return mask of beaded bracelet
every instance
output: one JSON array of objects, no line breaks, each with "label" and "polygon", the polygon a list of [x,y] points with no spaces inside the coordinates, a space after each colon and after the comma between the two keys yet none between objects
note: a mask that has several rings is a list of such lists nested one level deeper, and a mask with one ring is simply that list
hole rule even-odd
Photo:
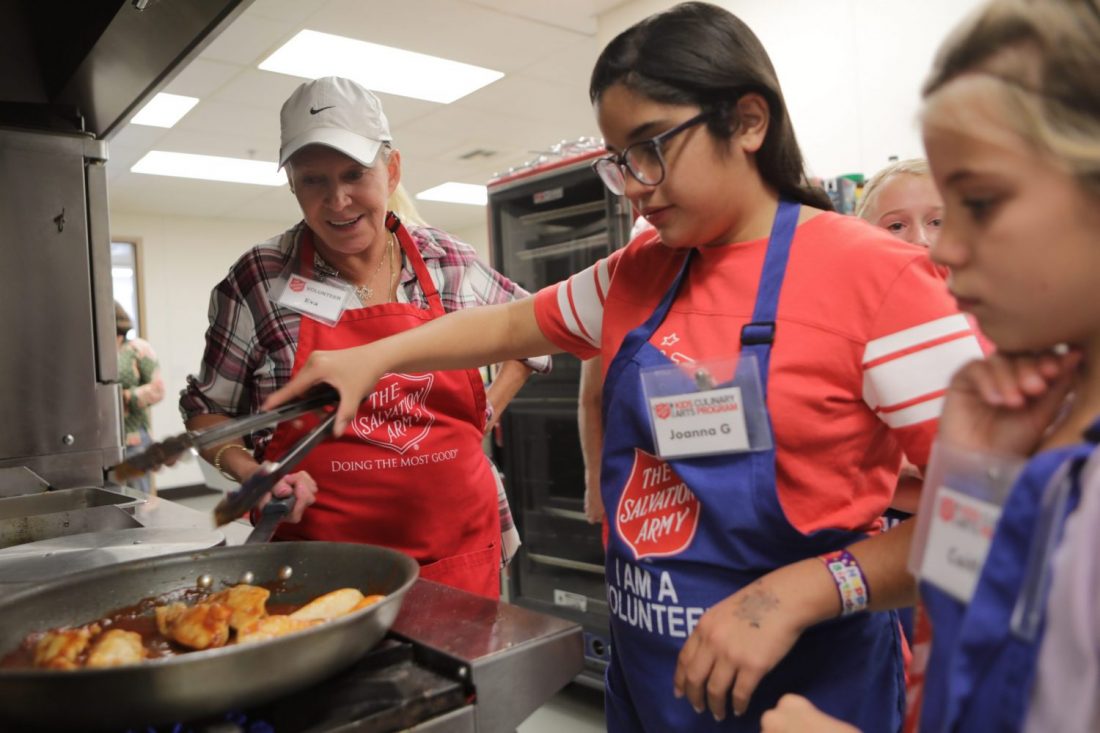
[{"label": "beaded bracelet", "polygon": [[819,556],[831,574],[836,585],[842,608],[841,616],[845,616],[865,610],[869,606],[870,596],[869,585],[857,561],[851,553],[846,550],[840,550]]},{"label": "beaded bracelet", "polygon": [[236,448],[246,452],[251,457],[252,454],[246,446],[238,443],[229,443],[219,448],[215,454],[213,462],[214,467],[222,476],[231,481],[238,482],[238,478],[230,474],[222,467],[221,462],[223,454],[229,449]]}]

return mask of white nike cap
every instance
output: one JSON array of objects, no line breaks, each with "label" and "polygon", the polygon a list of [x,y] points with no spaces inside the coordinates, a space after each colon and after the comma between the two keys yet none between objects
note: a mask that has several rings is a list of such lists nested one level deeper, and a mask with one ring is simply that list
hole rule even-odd
[{"label": "white nike cap", "polygon": [[282,168],[293,154],[305,146],[316,144],[324,145],[345,154],[365,166],[372,166],[383,143],[392,142],[388,123],[379,99],[370,91],[353,81],[339,77],[324,77],[301,84],[286,101],[281,108],[281,141],[278,166]]}]

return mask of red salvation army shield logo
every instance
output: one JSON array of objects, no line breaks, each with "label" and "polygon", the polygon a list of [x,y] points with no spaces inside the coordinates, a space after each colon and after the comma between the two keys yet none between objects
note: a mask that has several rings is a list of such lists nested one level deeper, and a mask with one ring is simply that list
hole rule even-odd
[{"label": "red salvation army shield logo", "polygon": [[306,284],[304,280],[292,276],[288,283],[289,288],[294,292],[300,292],[304,289]]},{"label": "red salvation army shield logo", "polygon": [[668,556],[677,554],[689,546],[697,529],[700,516],[700,501],[667,462],[642,450],[635,449],[635,461],[618,505],[615,516],[615,527],[623,541],[632,549],[635,559],[654,556]]},{"label": "red salvation army shield logo", "polygon": [[397,374],[387,373],[379,380],[374,390],[362,404],[352,424],[353,432],[365,442],[387,448],[401,455],[414,448],[427,437],[435,420],[434,414],[426,408],[426,401],[434,382],[434,377],[431,373],[420,375]]},{"label": "red salvation army shield logo", "polygon": [[946,496],[941,499],[940,508],[940,515],[943,520],[949,522],[953,520],[954,518],[956,507],[954,500],[950,496]]},{"label": "red salvation army shield logo", "polygon": [[660,419],[667,419],[671,414],[672,407],[670,403],[657,403],[655,407],[655,414]]}]

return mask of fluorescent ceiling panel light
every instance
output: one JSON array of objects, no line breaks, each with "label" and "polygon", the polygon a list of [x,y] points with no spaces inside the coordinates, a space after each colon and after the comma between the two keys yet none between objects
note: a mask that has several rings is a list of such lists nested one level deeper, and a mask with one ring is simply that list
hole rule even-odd
[{"label": "fluorescent ceiling panel light", "polygon": [[310,30],[302,30],[259,65],[259,69],[305,78],[314,79],[326,76],[340,76],[353,79],[371,90],[440,103],[450,103],[503,77],[502,72],[419,53]]},{"label": "fluorescent ceiling panel light", "polygon": [[129,170],[136,173],[271,186],[278,186],[287,183],[285,175],[277,170],[277,164],[273,161],[263,161],[161,151],[154,150],[149,152]]},{"label": "fluorescent ceiling panel light", "polygon": [[484,206],[487,202],[487,186],[455,182],[447,182],[416,194],[416,199],[434,201]]},{"label": "fluorescent ceiling panel light", "polygon": [[174,126],[184,115],[198,103],[199,98],[163,93],[159,93],[130,120],[134,124],[170,128]]}]

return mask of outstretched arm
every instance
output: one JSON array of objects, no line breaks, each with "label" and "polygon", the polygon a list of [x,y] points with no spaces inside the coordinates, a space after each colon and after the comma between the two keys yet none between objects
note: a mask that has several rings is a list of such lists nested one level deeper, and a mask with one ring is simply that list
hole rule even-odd
[{"label": "outstretched arm", "polygon": [[318,383],[328,383],[339,391],[341,400],[333,430],[335,435],[341,435],[352,419],[361,401],[367,397],[380,377],[387,372],[402,371],[416,372],[472,368],[487,364],[553,353],[560,351],[541,331],[536,320],[533,296],[507,304],[474,308],[456,311],[418,327],[366,345],[339,351],[315,351],[301,370],[288,384],[271,395],[262,407],[269,409],[302,395]]}]

